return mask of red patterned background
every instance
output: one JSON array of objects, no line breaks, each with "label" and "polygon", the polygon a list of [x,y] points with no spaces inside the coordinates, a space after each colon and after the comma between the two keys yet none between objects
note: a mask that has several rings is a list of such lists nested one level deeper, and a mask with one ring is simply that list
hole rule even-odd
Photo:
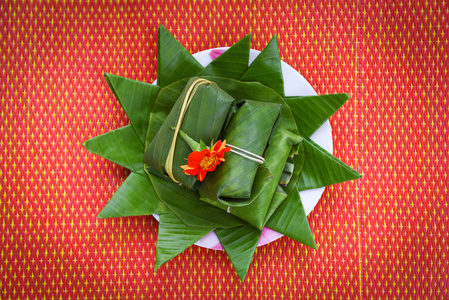
[{"label": "red patterned background", "polygon": [[[248,1],[68,1],[30,1],[2,0],[0,4],[1,87],[0,156],[0,210],[1,216],[0,299],[190,299],[304,298],[325,299],[449,299],[448,138],[448,39],[449,9],[447,1],[332,1],[328,2]],[[98,220],[96,215],[127,176],[128,171],[87,152],[81,145],[86,139],[127,124],[128,120],[102,77],[104,71],[151,83],[156,77],[157,27],[161,22],[193,53],[216,46],[229,46],[248,33],[253,33],[253,48],[261,50],[275,32],[279,35],[281,58],[298,70],[314,87],[319,94],[349,92],[353,98],[331,118],[336,156],[364,174],[363,179],[328,187],[309,219],[319,248],[314,251],[285,237],[257,250],[246,281],[241,283],[224,253],[194,246],[162,267],[157,274],[153,272],[157,224],[151,216]]]}]

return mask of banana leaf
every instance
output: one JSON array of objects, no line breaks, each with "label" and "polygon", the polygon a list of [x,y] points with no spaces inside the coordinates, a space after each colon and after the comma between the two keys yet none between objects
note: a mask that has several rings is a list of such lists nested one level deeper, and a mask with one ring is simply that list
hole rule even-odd
[{"label": "banana leaf", "polygon": [[215,232],[220,242],[231,261],[241,281],[244,281],[251,263],[255,251],[262,232],[262,231],[255,228],[249,225],[250,226],[244,226],[226,229],[216,229]]},{"label": "banana leaf", "polygon": [[345,93],[340,94],[318,95],[312,96],[308,96],[286,97],[285,100],[292,110],[294,116],[301,135],[308,138],[346,102],[351,97]]},{"label": "banana leaf", "polygon": [[[231,106],[234,102],[234,99],[222,90],[213,82],[199,86],[195,93],[182,121],[181,130],[196,141],[202,140],[204,143],[208,144],[217,139],[227,118]],[[162,174],[166,173],[165,166],[170,148],[172,144],[174,134],[173,127],[176,126],[187,91],[198,78],[194,77],[189,80],[184,89],[154,138],[145,152],[144,157],[144,162]],[[178,138],[175,145],[172,171],[174,178],[188,188],[192,188],[196,180],[195,176],[186,175],[180,167],[186,164],[188,156],[192,151],[188,145],[182,139]]]},{"label": "banana leaf", "polygon": [[273,198],[278,188],[278,183],[282,174],[286,161],[290,152],[291,146],[299,141],[299,136],[292,133],[283,132],[279,130],[272,136],[272,142],[266,152],[265,163],[269,169],[273,176],[273,178],[269,181],[263,180],[265,179],[258,180],[257,175],[254,185],[251,197],[256,198],[250,205],[242,207],[232,207],[230,210],[231,213],[243,219],[257,228],[262,229],[264,226],[266,216],[272,204]]},{"label": "banana leaf", "polygon": [[183,187],[175,183],[168,179],[161,178],[151,174],[148,175],[159,198],[169,210],[177,216],[186,226],[200,228],[229,228],[243,225],[247,225],[247,223],[240,219],[230,214],[203,201],[199,200],[199,196],[198,192],[187,190]]},{"label": "banana leaf", "polygon": [[278,45],[277,37],[278,36],[274,35],[271,40],[268,44],[256,58],[249,67],[244,74],[240,79],[242,81],[256,81],[261,83],[266,86],[271,88],[281,95],[284,96],[284,82],[283,77],[280,57]]},{"label": "banana leaf", "polygon": [[83,145],[87,150],[109,160],[130,170],[136,172],[143,174],[143,146],[131,124],[117,129],[90,139],[84,142]]},{"label": "banana leaf", "polygon": [[287,185],[291,178],[293,174],[294,168],[294,164],[292,158],[291,161],[289,159],[286,163],[284,167],[284,169],[279,182],[280,185]]},{"label": "banana leaf", "polygon": [[148,131],[147,132],[145,144],[145,151],[147,151],[150,144],[158,132],[160,128],[173,108],[177,100],[180,96],[188,81],[188,79],[183,79],[167,86],[161,89],[159,94],[153,106],[149,119]]},{"label": "banana leaf", "polygon": [[268,227],[285,235],[314,249],[317,249],[316,244],[306,216],[305,210],[299,195],[299,191],[296,189],[283,203],[279,211],[274,214],[267,223],[267,227]]},{"label": "banana leaf", "polygon": [[304,163],[304,166],[297,183],[297,187],[299,191],[323,187],[342,182],[361,178],[361,174],[356,171],[322,148],[311,140],[305,139],[304,140],[306,159]]},{"label": "banana leaf", "polygon": [[[303,167],[305,159],[305,150],[303,140],[301,138],[301,142],[295,146],[297,148],[292,150],[294,154],[293,159],[294,168],[290,180],[286,186],[278,186],[278,189],[282,190],[285,195],[282,199],[278,199],[274,197],[271,203],[268,211],[265,218],[264,225],[265,225],[274,213],[279,210],[279,207],[282,203],[285,198],[293,193],[296,187],[300,173]],[[288,158],[291,159],[291,157]]]},{"label": "banana leaf", "polygon": [[159,267],[185,250],[214,229],[208,228],[196,228],[188,227],[181,222],[173,213],[165,213],[160,215],[160,219],[158,233],[156,248],[156,258],[154,270],[156,272]]},{"label": "banana leaf", "polygon": [[244,74],[248,67],[249,56],[250,54],[250,49],[251,35],[249,34],[242,39],[227,50],[203,69],[197,76],[219,76],[231,78],[238,79]]},{"label": "banana leaf", "polygon": [[99,219],[106,218],[122,217],[131,216],[150,215],[155,213],[159,214],[167,211],[167,209],[160,201],[148,177],[144,173],[143,175],[133,172],[127,177],[127,178],[105,206],[97,216]]},{"label": "banana leaf", "polygon": [[[292,149],[292,153],[294,153],[293,159],[293,163],[294,167],[291,176],[290,180],[286,186],[282,186],[279,184],[276,188],[275,192],[271,201],[268,206],[255,205],[256,203],[250,204],[249,209],[257,211],[263,211],[260,215],[266,214],[262,223],[257,223],[258,228],[263,228],[274,213],[278,211],[279,207],[283,202],[293,191],[296,187],[299,175],[303,165],[304,159],[304,149],[303,145],[302,141]],[[246,219],[240,216],[243,212],[234,210],[235,215],[239,216],[243,219]],[[283,176],[282,174],[279,182],[281,182]],[[286,165],[291,163],[287,161]],[[290,156],[289,160],[293,158]],[[283,172],[283,175],[285,171],[285,167]],[[248,222],[252,224],[249,220]]]},{"label": "banana leaf", "polygon": [[295,189],[300,173],[302,170],[304,166],[305,160],[305,151],[304,140],[302,137],[301,140],[294,151],[293,161],[294,165],[294,169],[293,174],[288,183],[284,188],[285,192],[289,194]]},{"label": "banana leaf", "polygon": [[161,87],[168,85],[181,79],[197,75],[203,68],[199,62],[178,42],[164,26],[160,25],[158,31],[158,63],[157,84]]},{"label": "banana leaf", "polygon": [[[252,203],[243,207],[231,207],[230,213],[244,220],[262,231],[264,226],[267,213],[269,210],[277,190],[278,183],[283,172],[286,162],[292,151],[293,147],[297,148],[302,140],[297,129],[293,116],[289,108],[278,93],[257,82],[243,82],[231,79],[216,77],[204,77],[215,82],[237,101],[248,99],[269,103],[276,103],[281,104],[281,116],[274,126],[265,155],[265,166],[261,170],[268,169],[272,178],[268,181],[266,172],[257,172],[254,182],[250,200]],[[227,211],[227,206],[220,203],[211,201],[209,203]],[[252,200],[257,198],[257,202]],[[297,183],[294,181],[293,186]]]},{"label": "banana leaf", "polygon": [[[237,154],[229,152],[225,157],[226,161],[217,167],[215,171],[207,175],[201,186],[199,191],[201,196],[221,203],[233,207],[244,206],[249,204],[255,198],[250,199],[255,176],[259,166],[258,163]],[[225,132],[225,138],[228,144],[244,149],[262,157],[275,122],[279,118],[281,104],[275,103],[269,103],[246,100],[231,120]]]},{"label": "banana leaf", "polygon": [[106,73],[104,75],[107,82],[113,93],[125,111],[132,124],[88,140],[82,144],[89,151],[140,174],[144,174],[143,169],[143,146],[145,142],[145,136],[148,129],[148,119],[150,115],[150,111],[156,99],[160,89],[158,86],[145,83]]},{"label": "banana leaf", "polygon": [[141,142],[144,146],[147,131],[148,129],[148,122],[151,110],[160,90],[159,86],[133,80],[111,74],[105,73],[103,74],[110,88],[124,110]]},{"label": "banana leaf", "polygon": [[279,185],[276,187],[276,191],[269,206],[264,219],[263,226],[265,226],[268,221],[271,217],[278,209],[279,207],[288,196],[290,194],[287,194],[283,188]]}]

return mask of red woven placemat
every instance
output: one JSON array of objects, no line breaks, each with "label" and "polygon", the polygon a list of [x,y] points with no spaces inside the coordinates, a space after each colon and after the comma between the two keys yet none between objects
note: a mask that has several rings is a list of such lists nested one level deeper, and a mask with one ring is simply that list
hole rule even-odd
[{"label": "red woven placemat", "polygon": [[[5,1],[0,2],[1,89],[0,154],[0,210],[1,216],[0,299],[122,299],[149,298],[168,299],[329,298],[371,299],[402,298],[449,298],[448,241],[448,102],[448,27],[449,10],[447,2],[393,1],[385,5],[372,1],[346,1],[295,3],[287,1],[134,1]],[[158,273],[153,272],[157,224],[152,217],[97,220],[95,216],[128,175],[126,170],[88,153],[81,145],[86,139],[127,124],[128,120],[102,78],[103,71],[151,83],[156,77],[157,27],[160,23],[166,26],[189,51],[194,52],[217,46],[229,46],[248,33],[253,33],[253,48],[261,50],[275,32],[279,35],[281,58],[298,70],[320,93],[349,92],[353,97],[332,119],[335,155],[362,173],[363,179],[329,187],[309,218],[318,246],[316,252],[285,237],[257,250],[246,281],[241,284],[224,253],[194,246],[162,267]]]}]

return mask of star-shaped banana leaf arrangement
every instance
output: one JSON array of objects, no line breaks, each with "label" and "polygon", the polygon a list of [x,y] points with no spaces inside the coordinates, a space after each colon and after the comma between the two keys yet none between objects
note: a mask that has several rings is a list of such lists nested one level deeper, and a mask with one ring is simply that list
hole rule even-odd
[{"label": "star-shaped banana leaf arrangement", "polygon": [[[241,280],[245,279],[263,228],[268,227],[316,250],[316,246],[299,193],[303,190],[312,189],[360,178],[360,174],[312,141],[309,137],[350,98],[348,94],[285,97],[279,50],[276,35],[248,67],[250,49],[250,35],[246,36],[204,68],[164,27],[160,25],[158,35],[158,62],[157,85],[141,82],[110,74],[104,74],[106,81],[123,108],[131,124],[88,140],[83,145],[91,152],[129,169],[131,173],[99,214],[97,218],[108,218],[160,214],[156,253],[155,270],[214,230]],[[200,183],[194,176],[185,175],[180,167],[182,161],[186,162],[189,148],[182,138],[177,138],[176,149],[180,154],[173,159],[173,174],[183,185],[178,184],[168,177],[162,167],[166,164],[167,149],[172,145],[175,124],[180,114],[182,99],[187,97],[186,89],[193,86],[193,82],[208,82],[197,90],[182,122],[181,131],[186,132],[197,142],[211,143],[221,136],[264,156],[264,164],[258,164],[232,154]]]}]

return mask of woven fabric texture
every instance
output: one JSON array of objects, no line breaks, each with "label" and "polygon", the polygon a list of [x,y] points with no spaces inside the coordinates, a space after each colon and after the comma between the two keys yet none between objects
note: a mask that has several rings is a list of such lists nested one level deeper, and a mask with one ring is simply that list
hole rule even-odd
[{"label": "woven fabric texture", "polygon": [[[449,297],[448,122],[448,41],[449,9],[447,1],[303,1],[145,1],[29,1],[5,0],[0,2],[0,86],[0,212],[1,216],[0,299],[299,299],[444,299]],[[163,23],[191,53],[214,47],[231,45],[248,33],[252,33],[252,47],[261,51],[274,33],[278,34],[282,59],[300,72],[320,94],[346,92],[353,96],[332,118],[334,154],[363,174],[362,179],[328,187],[309,218],[319,249],[315,251],[285,237],[257,249],[245,283],[240,283],[225,253],[193,246],[153,273],[157,223],[151,216],[101,220],[95,217],[127,176],[128,171],[86,151],[81,145],[86,139],[128,124],[128,120],[102,77],[103,71],[147,82],[155,81],[157,65],[157,26]]]}]

